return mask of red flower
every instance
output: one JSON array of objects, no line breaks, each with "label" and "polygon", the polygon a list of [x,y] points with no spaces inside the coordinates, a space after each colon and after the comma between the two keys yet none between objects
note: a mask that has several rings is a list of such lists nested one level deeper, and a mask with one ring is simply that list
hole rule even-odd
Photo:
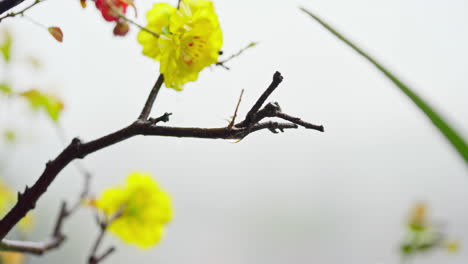
[{"label": "red flower", "polygon": [[101,11],[102,15],[106,21],[116,21],[118,20],[118,16],[114,11],[114,9],[119,11],[123,14],[125,14],[127,9],[128,5],[127,1],[123,0],[95,0],[96,7]]}]

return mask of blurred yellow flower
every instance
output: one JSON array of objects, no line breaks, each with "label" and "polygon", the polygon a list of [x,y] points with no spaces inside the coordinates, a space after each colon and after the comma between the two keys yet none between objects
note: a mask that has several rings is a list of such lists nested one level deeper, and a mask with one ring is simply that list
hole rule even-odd
[{"label": "blurred yellow flower", "polygon": [[[0,217],[2,217],[11,207],[15,202],[16,200],[16,196],[12,190],[8,188],[8,187],[4,182],[0,180]],[[18,225],[19,230],[23,232],[30,232],[34,225],[34,218],[32,214],[28,213],[25,217],[21,219]]]},{"label": "blurred yellow flower", "polygon": [[156,34],[141,30],[138,35],[138,41],[143,47],[143,54],[160,62],[160,71],[164,76],[165,83],[166,87],[181,90],[183,85],[188,82],[197,80],[199,72],[204,68],[217,62],[219,53],[223,43],[222,34],[217,16],[214,10],[213,2],[204,0],[182,0],[179,9],[165,3],[159,3],[154,5],[152,9],[147,12],[148,25],[145,27]]},{"label": "blurred yellow flower", "polygon": [[3,216],[15,201],[15,196],[12,190],[10,190],[6,184],[0,179],[0,216]]},{"label": "blurred yellow flower", "polygon": [[162,191],[157,183],[152,178],[149,174],[134,172],[128,176],[125,185],[113,187],[105,190],[95,202],[96,207],[102,211],[108,219],[120,213],[119,217],[112,221],[107,229],[128,243],[134,244],[142,248],[146,248],[154,245],[159,242],[162,236],[164,225],[171,220],[172,212],[169,195]]},{"label": "blurred yellow flower", "polygon": [[0,252],[0,259],[1,259],[0,263],[9,264],[21,264],[25,263],[26,258],[24,254],[15,252]]},{"label": "blurred yellow flower", "polygon": [[32,231],[33,228],[35,223],[35,219],[32,213],[31,212],[29,213],[19,221],[18,226],[19,230],[25,233]]},{"label": "blurred yellow flower", "polygon": [[449,252],[454,253],[459,251],[460,245],[457,241],[451,241],[445,244],[446,248]]}]

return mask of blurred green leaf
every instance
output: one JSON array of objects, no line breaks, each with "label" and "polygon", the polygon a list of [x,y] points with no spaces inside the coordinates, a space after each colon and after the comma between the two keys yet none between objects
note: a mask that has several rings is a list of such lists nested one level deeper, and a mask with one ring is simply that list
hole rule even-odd
[{"label": "blurred green leaf", "polygon": [[12,38],[11,34],[7,31],[6,32],[5,30],[3,43],[0,44],[0,52],[2,53],[3,57],[6,62],[9,62],[11,57],[11,52]]},{"label": "blurred green leaf", "polygon": [[350,47],[355,51],[366,59],[371,63],[389,79],[431,120],[433,124],[446,138],[465,161],[468,162],[468,148],[467,144],[461,136],[448,123],[442,116],[438,114],[434,108],[430,106],[427,102],[418,95],[393,74],[379,63],[373,58],[346,38],[332,27],[317,16],[304,8],[300,8],[300,10],[306,13],[331,33]]},{"label": "blurred green leaf", "polygon": [[33,110],[36,110],[41,108],[45,110],[53,121],[58,121],[61,112],[64,106],[61,100],[60,100],[54,96],[43,93],[36,89],[32,89],[27,91],[20,94],[23,97],[28,100],[29,103]]},{"label": "blurred green leaf", "polygon": [[403,244],[402,246],[401,244],[400,250],[403,255],[409,255],[413,252],[413,248],[411,244]]},{"label": "blurred green leaf", "polygon": [[6,83],[0,83],[0,93],[2,93],[6,95],[10,95],[12,92],[12,90],[10,86]]},{"label": "blurred green leaf", "polygon": [[413,224],[409,224],[408,226],[410,230],[417,232],[424,232],[426,229],[426,227],[421,225]]},{"label": "blurred green leaf", "polygon": [[4,137],[7,142],[12,143],[16,141],[16,135],[14,131],[9,129],[4,131]]}]

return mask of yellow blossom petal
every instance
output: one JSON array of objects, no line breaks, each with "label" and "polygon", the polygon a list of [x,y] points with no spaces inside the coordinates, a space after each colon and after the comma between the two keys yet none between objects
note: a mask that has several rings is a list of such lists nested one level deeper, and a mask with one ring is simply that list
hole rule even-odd
[{"label": "yellow blossom petal", "polygon": [[138,34],[138,41],[143,47],[143,54],[160,62],[160,71],[164,76],[165,83],[166,87],[181,90],[183,85],[188,82],[197,80],[199,72],[208,66],[217,62],[219,53],[223,43],[222,34],[219,24],[218,19],[211,1],[201,0],[183,0],[180,6],[180,10],[166,4],[156,4],[147,14],[148,24],[146,28],[157,34],[157,37],[143,30]]},{"label": "yellow blossom petal", "polygon": [[96,201],[96,207],[100,209],[107,217],[111,217],[121,211],[121,216],[114,220],[109,227],[109,231],[115,234],[124,241],[145,248],[152,246],[159,242],[163,234],[164,225],[172,219],[172,211],[168,194],[161,190],[158,184],[152,178],[149,174],[134,172],[129,175],[125,185],[111,188],[103,192],[101,196]]}]

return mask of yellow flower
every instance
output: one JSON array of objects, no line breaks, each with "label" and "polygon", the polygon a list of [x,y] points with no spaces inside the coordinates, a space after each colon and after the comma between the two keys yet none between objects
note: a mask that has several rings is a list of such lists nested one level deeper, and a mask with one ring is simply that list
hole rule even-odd
[{"label": "yellow flower", "polygon": [[24,217],[19,221],[18,226],[19,230],[25,233],[32,231],[33,228],[35,223],[35,219],[32,213],[30,212],[28,213],[27,213],[25,217]]},{"label": "yellow flower", "polygon": [[446,244],[445,246],[448,251],[452,253],[458,252],[460,248],[460,244],[456,241],[451,241],[447,243]]},{"label": "yellow flower", "polygon": [[134,244],[142,248],[147,248],[159,242],[162,236],[164,225],[172,218],[172,211],[168,194],[161,190],[158,184],[153,180],[149,174],[135,172],[128,175],[125,186],[118,186],[105,190],[95,203],[97,208],[101,210],[110,219],[121,211],[121,215],[113,221],[108,228],[108,230],[118,236],[124,241],[128,243]]},{"label": "yellow flower", "polygon": [[13,204],[15,201],[15,196],[12,190],[10,190],[6,184],[0,179],[0,217],[2,217],[10,208],[12,203]]},{"label": "yellow flower", "polygon": [[26,262],[26,258],[24,254],[15,252],[0,252],[0,259],[1,259],[0,263],[11,264],[22,264]]},{"label": "yellow flower", "polygon": [[[15,202],[16,201],[16,197],[13,191],[9,189],[7,185],[2,181],[0,179],[0,217],[7,213],[7,212]],[[25,233],[31,231],[34,225],[34,217],[32,213],[30,212],[24,217],[19,221],[18,226],[19,230]]]},{"label": "yellow flower", "polygon": [[142,29],[138,35],[138,41],[143,47],[143,54],[160,62],[160,71],[164,76],[165,83],[166,87],[181,90],[183,85],[188,82],[197,80],[199,72],[204,68],[217,62],[219,53],[222,46],[222,32],[220,28],[218,19],[211,1],[201,0],[182,0],[179,9],[165,3],[161,3],[155,4],[153,8],[147,12],[147,18],[148,22],[147,29],[158,35],[156,36]]}]

